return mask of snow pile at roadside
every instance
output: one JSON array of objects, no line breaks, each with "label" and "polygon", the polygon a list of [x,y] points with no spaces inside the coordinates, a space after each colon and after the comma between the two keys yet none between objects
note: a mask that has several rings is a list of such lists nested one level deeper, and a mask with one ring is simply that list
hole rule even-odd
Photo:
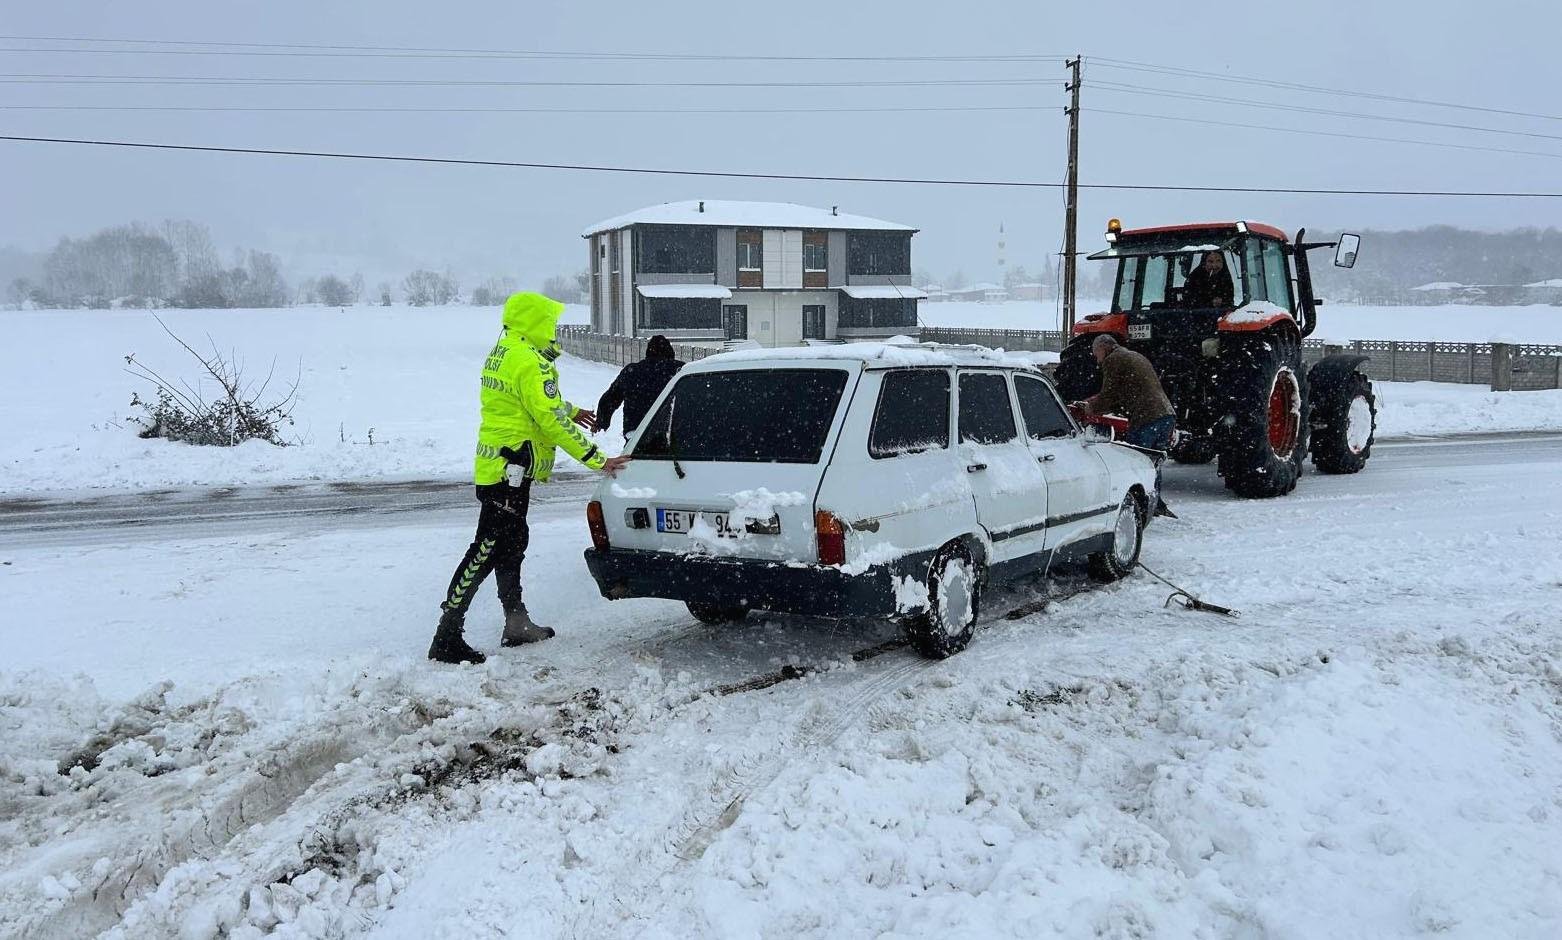
[{"label": "snow pile at roadside", "polygon": [[[246,377],[259,383],[276,362],[270,392],[283,392],[296,376],[299,383],[296,424],[282,433],[298,445],[282,448],[254,441],[235,448],[200,447],[138,438],[130,395],[151,396],[148,384],[123,371],[129,353],[172,381],[198,382],[200,365],[168,337],[146,310],[0,312],[8,340],[0,346],[0,383],[9,416],[0,449],[0,492],[110,487],[127,488],[316,480],[459,477],[470,473],[478,415],[478,371],[499,329],[495,307],[356,307],[156,312],[169,328],[199,350],[214,346],[243,360]],[[559,362],[563,395],[581,407],[592,408],[617,372],[616,367],[566,357]],[[623,444],[615,429],[597,438],[610,454]]]},{"label": "snow pile at roadside", "polygon": [[[494,308],[356,307],[267,310],[163,311],[158,315],[179,335],[201,348],[208,333],[218,349],[235,351],[258,381],[276,361],[275,391],[299,375],[297,425],[284,431],[299,444],[284,449],[253,441],[235,448],[208,448],[137,438],[131,393],[149,394],[147,386],[122,369],[128,353],[169,377],[195,381],[199,365],[173,343],[145,310],[0,312],[8,339],[0,348],[0,390],[7,405],[7,432],[0,440],[0,493],[107,488],[127,489],[323,480],[461,478],[470,473],[478,408],[477,371],[498,330]],[[1479,430],[1562,429],[1562,400],[1556,392],[1491,393],[1479,386],[1380,384],[1380,437]],[[581,407],[592,408],[618,371],[615,366],[565,357],[559,361],[563,395]],[[595,438],[604,451],[616,454],[623,441],[618,425]],[[913,361],[931,354],[918,348],[884,346],[885,355]],[[1055,363],[1054,353],[1010,353],[999,358]],[[803,354],[838,355],[840,347],[815,347]]]},{"label": "snow pile at roadside", "polygon": [[1492,392],[1479,386],[1425,382],[1405,383],[1373,382],[1378,411],[1378,439],[1410,436],[1562,429],[1562,390],[1510,392]]}]

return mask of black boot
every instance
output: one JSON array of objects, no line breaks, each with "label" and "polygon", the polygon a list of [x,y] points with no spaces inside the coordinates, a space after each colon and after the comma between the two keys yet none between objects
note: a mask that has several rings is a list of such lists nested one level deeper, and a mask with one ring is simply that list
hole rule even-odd
[{"label": "black boot", "polygon": [[436,632],[427,655],[430,660],[452,664],[468,663],[473,664],[482,664],[486,659],[485,655],[469,646],[463,638],[464,615],[461,611],[446,610],[441,615]]},{"label": "black boot", "polygon": [[506,614],[505,625],[501,645],[505,647],[514,647],[551,638],[556,635],[553,628],[539,625],[532,621],[524,604],[519,604],[513,610]]}]

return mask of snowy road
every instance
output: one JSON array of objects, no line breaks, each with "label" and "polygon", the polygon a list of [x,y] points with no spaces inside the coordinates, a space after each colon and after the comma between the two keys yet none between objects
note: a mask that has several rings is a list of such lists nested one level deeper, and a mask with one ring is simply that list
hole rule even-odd
[{"label": "snowy road", "polygon": [[[0,498],[0,545],[78,544],[175,538],[277,528],[318,530],[406,525],[442,519],[473,507],[471,486],[450,479],[178,488],[148,491],[33,494]],[[1375,446],[1373,470],[1431,463],[1449,466],[1552,458],[1562,436],[1554,432],[1503,432],[1480,435],[1435,436],[1382,440]],[[571,471],[534,490],[535,512],[546,518],[582,508],[596,480],[592,475]],[[1196,493],[1218,478],[1195,480],[1196,474],[1179,474]],[[1172,485],[1182,495],[1180,481]]]},{"label": "snowy road", "polygon": [[[1228,498],[1211,468],[1168,468],[1168,495],[1183,517],[1158,524],[1148,536],[1145,563],[1243,614],[1238,621],[1162,608],[1166,589],[1142,575],[1106,589],[1020,584],[996,594],[971,649],[939,664],[894,649],[857,662],[850,654],[892,638],[885,629],[763,617],[722,631],[696,626],[673,603],[602,601],[583,572],[579,489],[539,508],[526,574],[532,607],[562,633],[541,647],[497,653],[483,669],[435,668],[420,659],[447,570],[470,535],[470,491],[402,494],[395,513],[322,495],[310,515],[198,518],[109,530],[56,516],[54,532],[7,530],[0,552],[0,644],[10,654],[0,674],[0,936],[257,936],[276,929],[304,936],[1331,936],[1552,937],[1562,926],[1562,445],[1562,435],[1383,443],[1362,475],[1306,478],[1292,497],[1257,503]],[[497,616],[486,593],[472,619],[473,642],[493,649]],[[711,689],[788,669],[796,680],[723,695]]]}]

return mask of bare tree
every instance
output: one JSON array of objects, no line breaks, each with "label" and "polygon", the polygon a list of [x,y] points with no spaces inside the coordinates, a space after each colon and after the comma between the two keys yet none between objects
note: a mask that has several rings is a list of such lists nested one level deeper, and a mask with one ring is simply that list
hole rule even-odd
[{"label": "bare tree", "polygon": [[402,287],[410,306],[446,305],[454,301],[460,291],[453,277],[447,272],[442,274],[426,269],[412,271],[403,281]]},{"label": "bare tree", "polygon": [[543,284],[542,292],[551,298],[567,304],[580,303],[582,293],[572,277],[556,275],[546,279]]},{"label": "bare tree", "polygon": [[362,298],[364,290],[364,279],[361,272],[355,272],[351,277],[349,281],[349,286],[351,293],[351,298],[350,303],[355,304]]},{"label": "bare tree", "polygon": [[327,306],[334,306],[343,307],[353,303],[354,294],[350,286],[347,282],[333,274],[328,274],[319,279],[316,286],[317,294],[319,301]]}]

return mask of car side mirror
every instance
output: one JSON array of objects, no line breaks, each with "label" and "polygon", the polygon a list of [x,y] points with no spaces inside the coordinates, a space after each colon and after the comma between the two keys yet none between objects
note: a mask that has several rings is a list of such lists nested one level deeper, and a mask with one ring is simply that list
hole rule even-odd
[{"label": "car side mirror", "polygon": [[1336,253],[1334,261],[1335,266],[1348,269],[1354,266],[1359,248],[1360,239],[1358,235],[1346,233],[1341,235],[1336,247]]},{"label": "car side mirror", "polygon": [[1083,430],[1084,441],[1088,443],[1111,443],[1115,438],[1113,429],[1109,426],[1098,424],[1086,424]]}]

